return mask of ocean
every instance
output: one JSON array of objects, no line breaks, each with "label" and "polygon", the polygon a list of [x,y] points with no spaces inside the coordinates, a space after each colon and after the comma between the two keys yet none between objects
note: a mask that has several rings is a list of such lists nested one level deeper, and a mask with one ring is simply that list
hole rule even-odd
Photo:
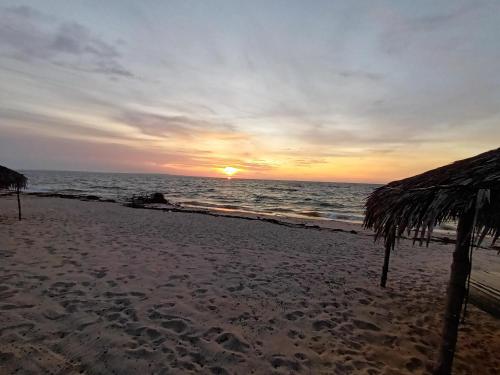
[{"label": "ocean", "polygon": [[380,185],[352,183],[258,180],[231,178],[214,178],[179,176],[159,174],[108,173],[56,171],[23,171],[29,180],[28,192],[45,192],[84,195],[95,195],[105,199],[113,199],[119,202],[124,202],[134,195],[161,192],[170,201],[185,207],[208,209],[237,211],[286,217],[309,218],[355,222],[363,222],[364,202],[368,195]]}]

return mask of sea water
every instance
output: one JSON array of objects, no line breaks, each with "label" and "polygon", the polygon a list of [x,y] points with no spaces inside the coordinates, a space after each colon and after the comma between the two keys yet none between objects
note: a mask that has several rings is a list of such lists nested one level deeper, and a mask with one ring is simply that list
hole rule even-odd
[{"label": "sea water", "polygon": [[363,221],[364,205],[367,196],[380,185],[352,183],[259,180],[232,178],[214,178],[179,176],[159,174],[106,173],[56,171],[24,171],[29,180],[28,192],[48,192],[81,195],[93,195],[122,202],[134,195],[161,192],[170,201],[186,207],[241,211],[245,212],[278,216],[338,220],[357,222]]}]

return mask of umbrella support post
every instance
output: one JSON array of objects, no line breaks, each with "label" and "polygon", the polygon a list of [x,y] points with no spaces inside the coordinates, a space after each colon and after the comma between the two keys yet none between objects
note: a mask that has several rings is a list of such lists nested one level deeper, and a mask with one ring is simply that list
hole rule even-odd
[{"label": "umbrella support post", "polygon": [[21,189],[17,188],[17,195],[18,211],[18,216],[20,222],[21,220],[21,209],[20,194],[20,190]]},{"label": "umbrella support post", "polygon": [[463,214],[459,219],[457,231],[457,239],[451,267],[451,272],[447,292],[446,308],[444,318],[442,336],[438,362],[433,374],[436,375],[450,375],[452,371],[453,360],[457,341],[459,321],[466,290],[466,282],[469,269],[469,254],[474,222],[474,207]]},{"label": "umbrella support post", "polygon": [[386,243],[385,247],[385,251],[384,262],[382,271],[381,280],[380,286],[384,288],[386,287],[387,276],[389,268],[389,262],[391,249],[391,245]]}]

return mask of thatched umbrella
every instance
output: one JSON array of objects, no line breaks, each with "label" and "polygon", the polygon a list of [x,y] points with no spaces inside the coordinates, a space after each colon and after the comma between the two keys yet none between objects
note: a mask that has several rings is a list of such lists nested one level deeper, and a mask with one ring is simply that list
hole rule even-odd
[{"label": "thatched umbrella", "polygon": [[27,178],[22,174],[7,168],[3,166],[0,166],[0,189],[10,189],[15,190],[17,194],[18,208],[18,212],[19,220],[21,220],[21,213],[20,194],[20,190],[26,188],[27,184]]},{"label": "thatched umbrella", "polygon": [[500,148],[444,166],[410,178],[392,182],[375,190],[368,198],[366,205],[365,227],[373,228],[376,234],[375,238],[384,237],[385,249],[384,263],[381,281],[382,287],[386,284],[390,252],[394,247],[396,240],[404,234],[414,232],[413,237],[415,241],[428,243],[434,227],[446,221],[458,221],[456,244],[451,269],[451,274],[447,291],[447,300],[440,352],[435,374],[450,374],[457,338],[458,325],[466,291],[466,284],[471,268],[471,258],[473,246],[478,246],[485,236],[491,235],[494,242],[500,235]]}]

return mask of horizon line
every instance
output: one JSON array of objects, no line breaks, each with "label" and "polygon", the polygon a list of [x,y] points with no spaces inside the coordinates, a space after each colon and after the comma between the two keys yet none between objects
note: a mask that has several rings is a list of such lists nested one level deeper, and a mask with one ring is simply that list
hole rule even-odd
[{"label": "horizon line", "polygon": [[237,177],[233,176],[229,177],[225,177],[192,175],[176,174],[160,172],[131,172],[109,171],[81,170],[59,169],[42,169],[20,168],[19,171],[24,172],[34,171],[35,172],[65,172],[88,173],[99,173],[104,174],[108,173],[117,174],[133,174],[156,175],[160,175],[180,177],[205,178],[226,180],[271,181],[294,182],[324,183],[356,184],[373,185],[384,185],[389,182],[364,182],[342,181],[320,180],[307,180],[285,179],[259,178],[253,178]]}]

